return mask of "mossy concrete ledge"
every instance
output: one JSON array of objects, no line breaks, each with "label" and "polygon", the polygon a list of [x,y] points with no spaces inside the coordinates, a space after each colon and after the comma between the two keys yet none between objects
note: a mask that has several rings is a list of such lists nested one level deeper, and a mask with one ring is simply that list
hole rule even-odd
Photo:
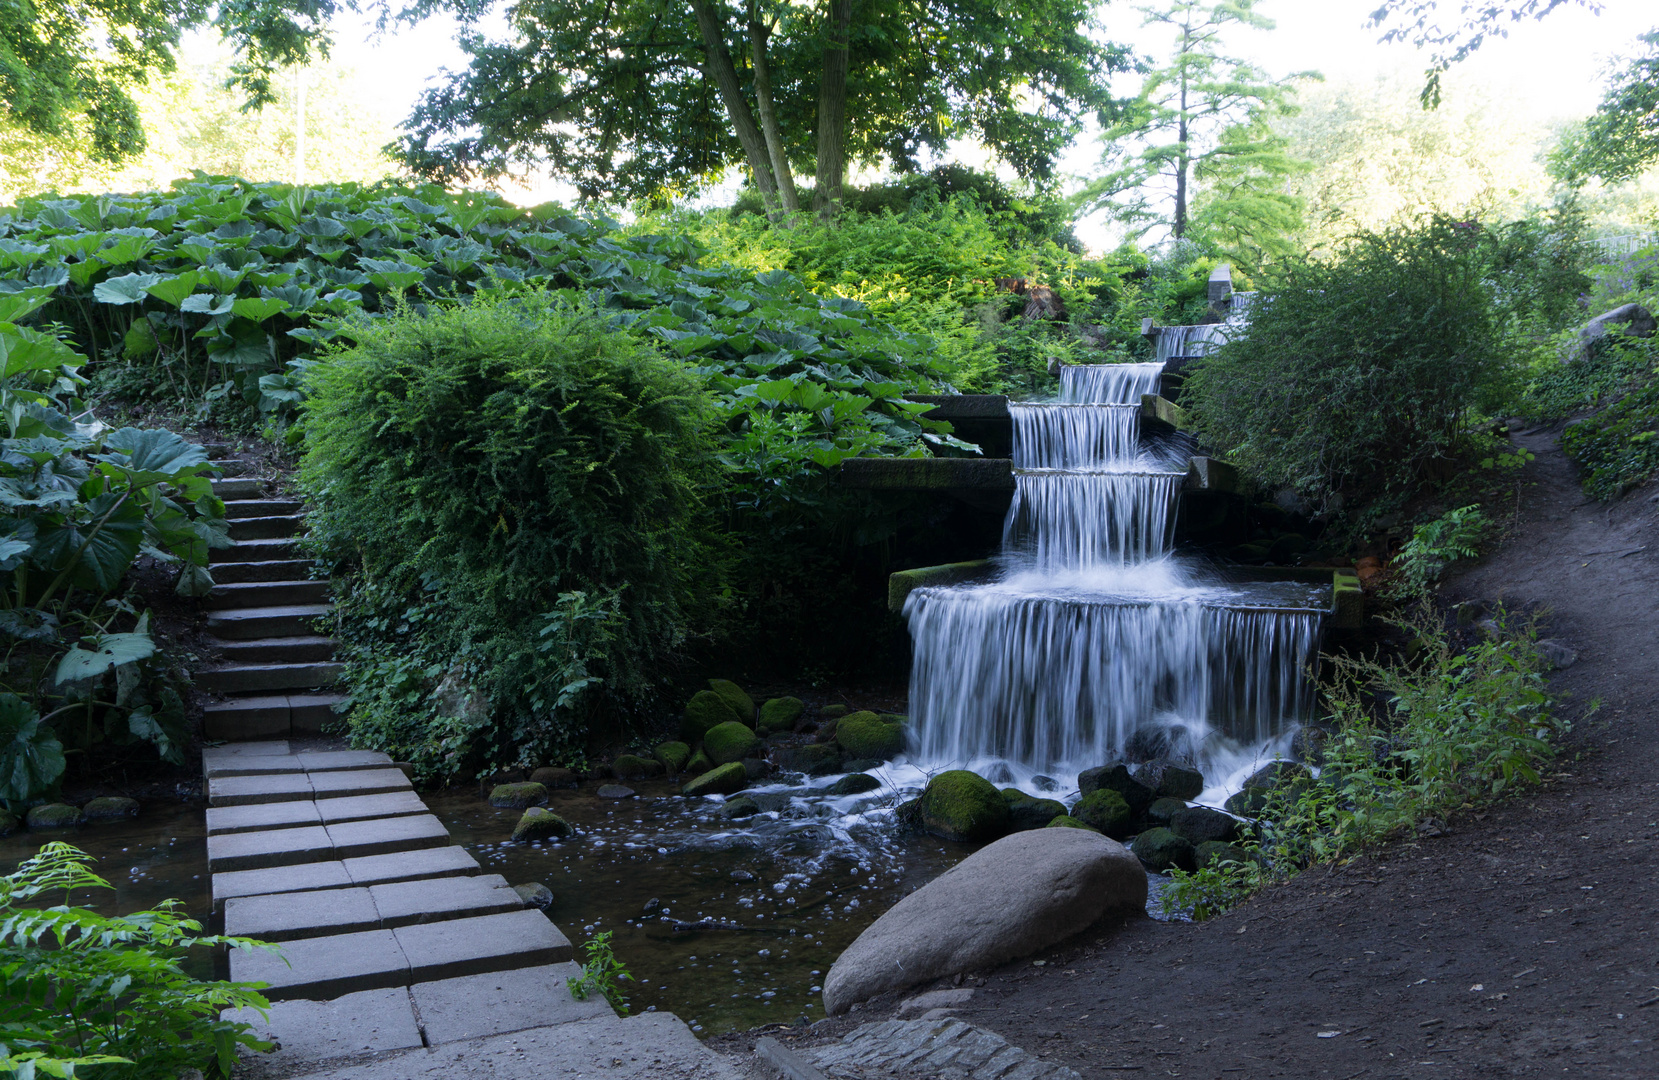
[{"label": "mossy concrete ledge", "polygon": [[1186,490],[1238,494],[1242,491],[1241,475],[1235,466],[1215,458],[1203,456],[1196,456],[1190,459],[1187,477],[1184,486]]},{"label": "mossy concrete ledge", "polygon": [[1158,395],[1146,394],[1141,397],[1141,416],[1143,425],[1160,424],[1181,431],[1193,431],[1193,424],[1189,413],[1177,405]]},{"label": "mossy concrete ledge", "polygon": [[908,395],[906,400],[935,406],[925,414],[928,419],[950,421],[966,420],[971,421],[993,421],[1012,422],[1007,395],[961,395]]},{"label": "mossy concrete ledge", "polygon": [[1012,460],[1003,458],[853,458],[841,464],[840,481],[843,486],[879,490],[912,491],[975,491],[1012,493],[1015,488]]},{"label": "mossy concrete ledge", "polygon": [[905,602],[912,589],[928,586],[947,586],[972,580],[987,573],[992,565],[991,560],[976,560],[901,571],[889,575],[888,604],[890,610],[896,613],[902,611]]},{"label": "mossy concrete ledge", "polygon": [[1360,580],[1352,571],[1340,570],[1333,575],[1333,604],[1329,625],[1336,629],[1361,629],[1364,624],[1364,595]]}]

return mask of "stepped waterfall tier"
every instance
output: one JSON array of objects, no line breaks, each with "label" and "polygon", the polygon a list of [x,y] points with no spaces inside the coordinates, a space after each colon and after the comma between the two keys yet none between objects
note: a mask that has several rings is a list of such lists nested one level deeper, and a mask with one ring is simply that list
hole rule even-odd
[{"label": "stepped waterfall tier", "polygon": [[1063,772],[1122,758],[1178,757],[1194,761],[1218,781],[1271,754],[1311,706],[1307,673],[1316,658],[1322,612],[1304,587],[1291,583],[1225,584],[1172,555],[1174,526],[1186,462],[1142,441],[1139,398],[1156,391],[1164,363],[1067,366],[1057,403],[1011,403],[1016,492],[1006,519],[998,575],[991,582],[915,589],[904,606],[914,643],[910,696],[916,762],[927,767],[971,767],[999,761],[1030,772]]}]

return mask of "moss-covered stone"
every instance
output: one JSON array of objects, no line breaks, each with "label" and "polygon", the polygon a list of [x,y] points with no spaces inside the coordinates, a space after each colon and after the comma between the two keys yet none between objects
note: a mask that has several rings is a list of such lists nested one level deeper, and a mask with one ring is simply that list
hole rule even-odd
[{"label": "moss-covered stone", "polygon": [[865,773],[858,772],[847,775],[841,778],[827,789],[828,793],[835,796],[844,796],[858,794],[878,789],[881,785],[878,779]]},{"label": "moss-covered stone", "polygon": [[760,732],[767,734],[792,731],[804,713],[804,704],[800,699],[791,697],[769,699],[760,708],[757,727]]},{"label": "moss-covered stone", "polygon": [[729,722],[717,726],[705,734],[704,749],[711,760],[717,764],[736,762],[760,752],[761,741],[751,729],[741,723]]},{"label": "moss-covered stone", "polygon": [[1028,796],[1023,799],[1009,803],[1010,831],[1024,831],[1046,827],[1056,816],[1065,816],[1067,812],[1064,804],[1052,799],[1040,799]]},{"label": "moss-covered stone", "polygon": [[530,780],[541,784],[549,789],[562,789],[575,788],[580,785],[580,777],[571,769],[559,767],[546,767],[537,769],[530,775]]},{"label": "moss-covered stone", "polygon": [[821,716],[826,719],[837,719],[846,715],[851,711],[848,706],[840,703],[834,703],[822,707],[819,711]]},{"label": "moss-covered stone", "polygon": [[554,901],[554,895],[548,887],[541,883],[526,883],[512,886],[513,891],[518,894],[525,904],[529,907],[545,910],[551,907]]},{"label": "moss-covered stone", "polygon": [[1049,821],[1046,827],[1059,827],[1080,828],[1098,832],[1099,830],[1076,818],[1066,815],[1059,815]]},{"label": "moss-covered stone", "polygon": [[82,809],[83,819],[89,822],[129,819],[138,816],[141,805],[135,800],[129,798],[112,796],[95,798],[88,802]]},{"label": "moss-covered stone", "polygon": [[879,714],[882,721],[889,724],[902,725],[908,724],[908,716],[901,714]]},{"label": "moss-covered stone", "polygon": [[1069,815],[1113,838],[1120,839],[1127,835],[1132,817],[1129,805],[1120,793],[1109,788],[1098,788],[1084,795],[1072,808]]},{"label": "moss-covered stone", "polygon": [[759,813],[761,808],[755,800],[747,796],[739,796],[728,801],[721,807],[721,814],[728,818],[741,818],[753,816]]},{"label": "moss-covered stone", "polygon": [[1250,852],[1243,848],[1233,844],[1215,841],[1207,841],[1195,846],[1195,863],[1198,869],[1204,869],[1228,861],[1243,863],[1253,861]]},{"label": "moss-covered stone", "polygon": [[662,776],[666,770],[665,764],[659,761],[638,756],[625,754],[617,757],[613,764],[617,777],[626,780],[635,780]]},{"label": "moss-covered stone", "polygon": [[8,811],[0,810],[0,837],[9,836],[19,828],[19,821],[17,817]]},{"label": "moss-covered stone", "polygon": [[1189,800],[1197,798],[1204,788],[1204,779],[1202,773],[1181,763],[1164,759],[1160,759],[1136,765],[1132,771],[1133,778],[1154,792],[1155,796]]},{"label": "moss-covered stone", "polygon": [[878,758],[884,760],[897,756],[904,749],[904,734],[902,726],[886,722],[874,712],[857,712],[840,719],[837,724],[835,739],[848,756],[856,758]]},{"label": "moss-covered stone", "polygon": [[722,696],[709,689],[694,694],[685,707],[681,729],[682,740],[691,745],[695,745],[703,740],[708,731],[721,724],[731,722],[742,722],[734,708]]},{"label": "moss-covered stone", "polygon": [[847,758],[842,761],[841,766],[842,770],[848,772],[862,772],[881,767],[885,762],[878,759],[856,758]]},{"label": "moss-covered stone", "polygon": [[780,752],[780,763],[784,768],[804,773],[810,776],[827,775],[841,770],[842,755],[838,747],[832,744],[810,744]]},{"label": "moss-covered stone", "polygon": [[492,807],[506,809],[522,809],[533,806],[544,805],[548,797],[547,790],[542,784],[533,782],[499,784],[490,792],[489,801]]},{"label": "moss-covered stone", "polygon": [[1085,796],[1102,789],[1115,791],[1122,796],[1133,814],[1143,813],[1155,798],[1153,790],[1135,778],[1127,764],[1121,761],[1086,770],[1078,775],[1079,790]]},{"label": "moss-covered stone", "polygon": [[1146,819],[1153,824],[1159,826],[1168,826],[1174,814],[1187,808],[1187,802],[1178,798],[1166,797],[1157,799],[1149,806],[1146,812]]},{"label": "moss-covered stone", "polygon": [[1139,834],[1131,844],[1131,850],[1147,868],[1157,872],[1162,872],[1177,868],[1190,871],[1196,867],[1194,846],[1189,841],[1166,828],[1154,828]]},{"label": "moss-covered stone", "polygon": [[1229,815],[1208,807],[1187,807],[1172,815],[1168,828],[1195,845],[1206,842],[1216,842],[1229,843],[1236,839],[1238,832],[1238,820]]},{"label": "moss-covered stone", "polygon": [[531,807],[525,811],[511,833],[511,840],[522,842],[534,842],[567,837],[573,834],[574,830],[566,820],[541,807]]},{"label": "moss-covered stone", "polygon": [[681,793],[689,797],[696,797],[710,795],[731,795],[743,790],[748,784],[748,776],[741,762],[730,762],[716,767],[696,777],[683,786]]},{"label": "moss-covered stone", "polygon": [[747,775],[751,782],[767,778],[773,773],[774,769],[770,762],[764,758],[748,757],[741,760]]},{"label": "moss-covered stone", "polygon": [[708,683],[710,690],[721,697],[731,708],[741,722],[752,726],[755,722],[757,713],[754,701],[738,684],[729,680],[719,679],[710,679]]},{"label": "moss-covered stone", "polygon": [[683,771],[688,774],[699,775],[712,769],[715,764],[708,756],[703,748],[699,746],[688,761]]},{"label": "moss-covered stone", "polygon": [[683,742],[671,741],[660,745],[655,749],[654,753],[658,761],[662,763],[670,773],[679,773],[683,771],[691,757],[691,748]]},{"label": "moss-covered stone", "polygon": [[951,770],[936,775],[930,780],[921,797],[921,815],[923,826],[929,833],[947,840],[978,843],[997,839],[1009,830],[1009,809],[999,790],[983,778],[967,770]]},{"label": "moss-covered stone", "polygon": [[59,803],[37,806],[28,810],[25,821],[29,829],[54,829],[75,827],[83,821],[81,811],[74,806]]}]

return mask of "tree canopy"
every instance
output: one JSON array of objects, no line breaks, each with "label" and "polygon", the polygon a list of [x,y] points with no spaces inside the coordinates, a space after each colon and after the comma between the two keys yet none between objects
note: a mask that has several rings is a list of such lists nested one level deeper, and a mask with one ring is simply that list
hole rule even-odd
[{"label": "tree canopy", "polygon": [[1602,103],[1580,129],[1568,135],[1552,167],[1572,182],[1595,176],[1611,184],[1634,179],[1659,161],[1659,29],[1640,36],[1645,50],[1626,60],[1623,67],[1611,75]]},{"label": "tree canopy", "polygon": [[421,174],[451,182],[548,168],[589,197],[641,198],[694,189],[732,165],[746,165],[770,208],[797,208],[793,170],[809,164],[817,170],[815,198],[821,211],[838,200],[847,160],[882,162],[904,172],[919,168],[923,153],[957,139],[974,138],[1024,177],[1047,178],[1061,149],[1076,135],[1082,114],[1109,112],[1106,77],[1128,63],[1125,50],[1093,40],[1087,0],[1058,0],[1039,9],[1005,0],[832,0],[803,6],[771,0],[667,2],[663,0],[525,0],[509,12],[509,38],[464,37],[471,65],[428,93],[412,117],[401,150],[406,163]]},{"label": "tree canopy", "polygon": [[1372,27],[1386,28],[1381,40],[1385,42],[1409,41],[1419,47],[1433,50],[1421,97],[1424,107],[1437,108],[1442,102],[1442,76],[1454,65],[1470,57],[1491,37],[1506,37],[1510,27],[1517,23],[1541,19],[1560,7],[1577,4],[1599,13],[1601,4],[1593,0],[1461,0],[1457,21],[1447,28],[1436,19],[1443,0],[1381,0],[1381,6],[1369,17]]}]

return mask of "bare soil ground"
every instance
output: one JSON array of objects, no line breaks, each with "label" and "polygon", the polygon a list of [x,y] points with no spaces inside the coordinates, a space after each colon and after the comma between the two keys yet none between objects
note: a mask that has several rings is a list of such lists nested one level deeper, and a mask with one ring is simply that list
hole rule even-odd
[{"label": "bare soil ground", "polygon": [[[1551,610],[1549,633],[1578,650],[1579,660],[1551,680],[1574,713],[1600,698],[1601,711],[1579,724],[1547,784],[1492,809],[1455,818],[1442,835],[1396,844],[1338,869],[1314,869],[1211,921],[1196,924],[1141,921],[1096,930],[1042,955],[964,981],[979,990],[959,1016],[1093,1079],[1120,1076],[1356,1078],[1557,1076],[1659,1078],[1659,861],[1653,856],[1659,825],[1659,613],[1651,582],[1659,550],[1659,489],[1650,484],[1611,506],[1586,500],[1552,432],[1518,437],[1536,455],[1512,535],[1492,556],[1447,585],[1448,598],[1542,604]],[[811,1032],[817,1039],[891,1011],[895,996]]]}]

